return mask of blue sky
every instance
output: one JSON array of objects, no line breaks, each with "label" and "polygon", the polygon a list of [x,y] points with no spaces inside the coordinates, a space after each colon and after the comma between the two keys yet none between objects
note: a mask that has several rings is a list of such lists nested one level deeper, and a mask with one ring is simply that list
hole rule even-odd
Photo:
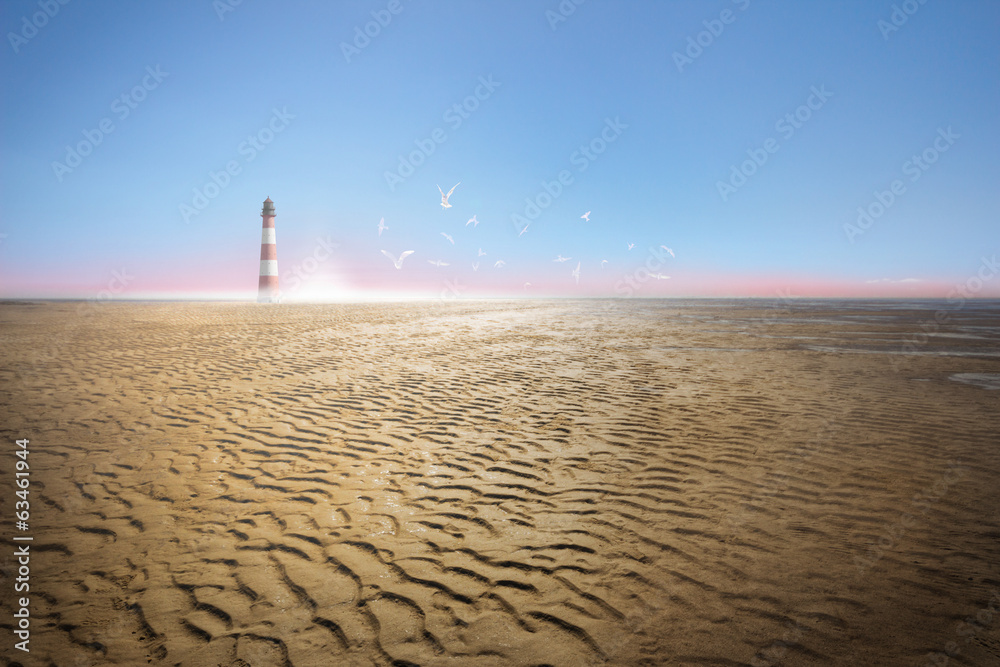
[{"label": "blue sky", "polygon": [[[68,2],[4,2],[3,98],[0,296],[93,296],[109,288],[117,296],[255,296],[257,281],[261,200],[276,201],[279,269],[288,300],[404,295],[773,296],[779,291],[797,295],[941,296],[976,275],[997,251],[1000,79],[1000,6],[992,2],[880,2],[651,1],[357,2]],[[865,230],[857,227],[858,207],[876,212],[897,179],[897,196]],[[741,167],[752,174],[721,195],[719,186]],[[414,155],[421,164],[399,180],[386,177]],[[381,252],[415,251],[398,271]],[[1000,296],[999,276],[984,280],[978,296]],[[563,171],[568,184],[548,201],[543,184],[557,182]],[[67,150],[81,145],[88,154],[68,169]],[[444,210],[437,191],[461,182]],[[911,158],[925,153],[936,161],[915,170]],[[546,205],[526,217],[529,200]],[[651,252],[665,243],[677,257]],[[239,173],[219,177],[232,162]],[[604,151],[582,157],[587,145]],[[213,190],[211,174],[226,185]]]}]

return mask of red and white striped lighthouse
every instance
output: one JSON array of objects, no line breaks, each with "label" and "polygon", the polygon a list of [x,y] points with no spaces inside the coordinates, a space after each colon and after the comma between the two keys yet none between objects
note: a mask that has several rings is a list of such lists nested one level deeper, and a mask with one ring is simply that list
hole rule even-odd
[{"label": "red and white striped lighthouse", "polygon": [[277,263],[276,241],[274,220],[275,216],[275,206],[269,197],[264,201],[261,216],[263,220],[261,246],[258,303],[278,303],[280,299],[279,283]]}]

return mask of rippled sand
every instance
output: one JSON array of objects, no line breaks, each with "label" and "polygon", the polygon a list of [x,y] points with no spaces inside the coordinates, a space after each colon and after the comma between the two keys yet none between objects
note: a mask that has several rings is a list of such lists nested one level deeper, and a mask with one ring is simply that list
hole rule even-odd
[{"label": "rippled sand", "polygon": [[[526,301],[313,306],[229,304],[0,305],[4,488],[10,487],[15,437],[31,439],[31,654],[12,651],[10,595],[3,593],[4,665],[338,666],[343,665],[552,666],[611,665],[923,665],[930,653],[953,651],[952,664],[1000,665],[1000,390],[1000,307],[950,307],[946,323],[933,328],[935,306],[696,302]],[[3,535],[13,535],[11,491],[4,491]],[[2,558],[6,576],[17,568],[9,541]]]}]

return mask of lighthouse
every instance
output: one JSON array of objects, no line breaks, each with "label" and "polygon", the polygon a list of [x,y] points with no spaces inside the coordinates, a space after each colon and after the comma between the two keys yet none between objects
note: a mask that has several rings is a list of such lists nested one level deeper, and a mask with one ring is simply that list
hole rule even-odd
[{"label": "lighthouse", "polygon": [[261,215],[263,220],[261,244],[258,303],[278,303],[280,299],[276,246],[275,225],[275,209],[273,201],[268,197],[263,203]]}]

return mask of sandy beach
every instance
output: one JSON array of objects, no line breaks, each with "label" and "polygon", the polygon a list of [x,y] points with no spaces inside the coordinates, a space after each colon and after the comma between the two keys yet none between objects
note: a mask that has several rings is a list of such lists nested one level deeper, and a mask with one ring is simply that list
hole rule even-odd
[{"label": "sandy beach", "polygon": [[[4,665],[366,666],[801,665],[998,665],[1000,654],[1000,303],[539,300],[313,305],[213,303],[3,304],[0,308],[4,515]],[[30,534],[30,654],[15,650],[13,579],[19,569],[12,536]],[[19,532],[14,523],[15,440],[30,439],[30,529]]]}]

